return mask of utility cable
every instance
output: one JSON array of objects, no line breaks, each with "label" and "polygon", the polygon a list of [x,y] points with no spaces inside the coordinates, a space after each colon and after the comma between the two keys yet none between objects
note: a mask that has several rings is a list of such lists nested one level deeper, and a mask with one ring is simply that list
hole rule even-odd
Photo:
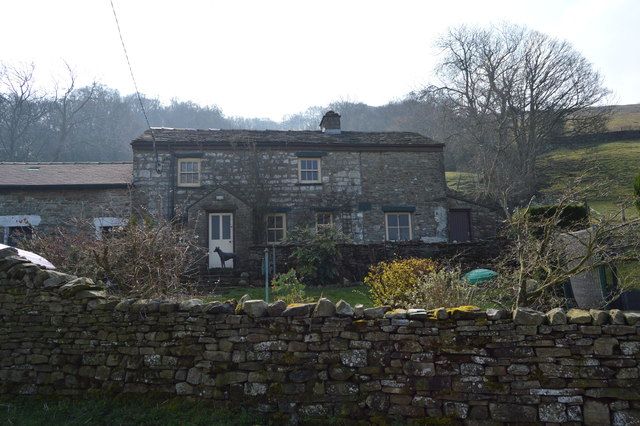
[{"label": "utility cable", "polygon": [[158,174],[161,172],[161,165],[159,158],[154,131],[151,126],[140,94],[131,63],[122,33],[116,11],[114,5],[113,0],[109,0],[115,21],[122,46],[131,77],[141,109],[151,136],[153,147],[155,162],[155,167]]}]

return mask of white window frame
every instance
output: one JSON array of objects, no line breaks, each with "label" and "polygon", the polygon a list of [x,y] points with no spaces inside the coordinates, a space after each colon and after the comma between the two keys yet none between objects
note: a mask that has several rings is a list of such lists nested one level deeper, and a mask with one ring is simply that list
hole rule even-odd
[{"label": "white window frame", "polygon": [[[322,167],[321,162],[321,158],[317,157],[305,157],[301,158],[298,158],[298,179],[299,183],[322,183],[322,176],[321,169]],[[311,180],[303,179],[302,175],[304,171],[311,171],[309,172],[317,171],[318,176],[316,180]],[[317,161],[318,166],[317,169],[304,169],[303,171],[302,164],[303,161]]]},{"label": "white window frame", "polygon": [[113,217],[98,217],[93,220],[95,231],[96,240],[102,240],[103,235],[102,234],[102,229],[105,228],[122,227],[127,225],[128,220],[123,218]]},{"label": "white window frame", "polygon": [[[409,212],[385,212],[385,237],[386,241],[410,241],[413,239],[412,230],[412,214]],[[396,215],[398,216],[403,215],[407,215],[409,220],[408,221],[409,236],[408,240],[391,240],[389,237],[389,223],[388,219],[392,215]],[[400,229],[401,227],[399,225],[394,228]]]},{"label": "white window frame", "polygon": [[[286,240],[287,234],[287,217],[286,213],[272,213],[266,215],[265,219],[266,237],[267,244],[276,244]],[[269,231],[277,231],[282,229],[283,233],[282,240],[278,241],[269,241]],[[269,227],[269,217],[282,217],[282,228]]]},{"label": "white window frame", "polygon": [[[317,211],[315,217],[316,215],[316,232],[319,232],[321,229],[333,226],[334,222],[334,216],[332,212],[328,211]],[[325,223],[321,224],[319,223],[318,218],[318,217],[322,215],[328,215],[329,217],[329,223]]]},{"label": "white window frame", "polygon": [[[177,187],[201,187],[202,163],[202,159],[198,158],[179,158],[177,166]],[[181,165],[187,163],[193,163],[197,164],[198,169],[197,174],[197,182],[182,182],[182,178]],[[193,172],[183,172],[185,173],[196,174]]]},{"label": "white window frame", "polygon": [[6,216],[0,216],[0,228],[2,228],[2,238],[3,244],[8,245],[8,243],[10,232],[10,228],[21,227],[30,227],[32,228],[40,224],[42,218],[38,215],[10,215]]}]

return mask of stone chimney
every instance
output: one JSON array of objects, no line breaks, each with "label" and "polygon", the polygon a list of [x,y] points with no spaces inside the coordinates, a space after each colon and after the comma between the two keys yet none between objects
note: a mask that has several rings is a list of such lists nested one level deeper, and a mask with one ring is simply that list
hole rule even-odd
[{"label": "stone chimney", "polygon": [[321,121],[320,126],[323,133],[332,134],[340,134],[341,132],[340,118],[341,116],[337,113],[331,110],[326,112]]}]

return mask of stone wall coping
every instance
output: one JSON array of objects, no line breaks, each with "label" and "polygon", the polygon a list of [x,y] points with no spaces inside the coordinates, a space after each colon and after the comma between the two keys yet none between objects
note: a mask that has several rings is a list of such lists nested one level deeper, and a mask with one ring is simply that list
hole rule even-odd
[{"label": "stone wall coping", "polygon": [[22,282],[29,288],[36,288],[57,293],[62,298],[71,298],[85,300],[88,309],[96,309],[143,313],[182,311],[190,315],[207,314],[245,315],[255,318],[283,317],[304,318],[324,317],[349,318],[368,320],[386,319],[396,321],[448,321],[455,320],[494,321],[511,320],[517,325],[525,326],[560,325],[575,324],[579,326],[625,325],[632,326],[640,326],[640,311],[568,309],[556,308],[545,313],[528,308],[518,308],[512,311],[500,309],[489,309],[485,310],[472,306],[426,309],[418,307],[406,309],[383,306],[365,307],[361,305],[352,306],[342,299],[336,303],[324,297],[313,303],[296,303],[287,305],[280,300],[270,303],[260,300],[250,300],[248,295],[239,300],[213,301],[206,302],[196,298],[179,300],[171,299],[126,298],[107,295],[103,284],[84,277],[78,277],[56,271],[43,269],[16,254],[15,250],[3,248],[0,252],[0,280],[4,277]]}]

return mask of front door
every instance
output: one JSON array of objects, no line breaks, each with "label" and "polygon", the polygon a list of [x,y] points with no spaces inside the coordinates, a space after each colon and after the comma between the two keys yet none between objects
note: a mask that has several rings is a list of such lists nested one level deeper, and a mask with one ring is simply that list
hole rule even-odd
[{"label": "front door", "polygon": [[[233,213],[211,213],[209,216],[209,268],[219,268],[223,267],[219,253],[215,251],[217,247],[223,252],[229,254],[234,253],[233,234]],[[233,268],[233,258],[225,261],[224,267]]]}]

